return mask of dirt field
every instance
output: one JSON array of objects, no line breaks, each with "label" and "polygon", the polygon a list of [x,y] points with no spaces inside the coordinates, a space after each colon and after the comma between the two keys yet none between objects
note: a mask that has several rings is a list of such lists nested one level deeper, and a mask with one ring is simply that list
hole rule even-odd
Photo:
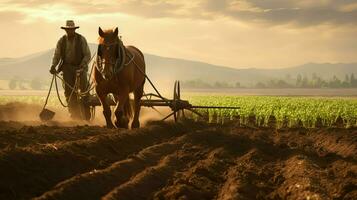
[{"label": "dirt field", "polygon": [[[32,124],[19,122],[1,121],[0,129],[0,199],[155,199],[326,199],[357,199],[357,129],[286,129],[276,130],[271,128],[240,127],[234,122],[224,125],[217,125],[188,121],[177,123],[150,122],[143,128],[136,130],[112,130],[96,126],[72,126],[64,127],[59,124],[42,125],[38,122]],[[4,112],[4,108],[0,107],[0,111]]]}]

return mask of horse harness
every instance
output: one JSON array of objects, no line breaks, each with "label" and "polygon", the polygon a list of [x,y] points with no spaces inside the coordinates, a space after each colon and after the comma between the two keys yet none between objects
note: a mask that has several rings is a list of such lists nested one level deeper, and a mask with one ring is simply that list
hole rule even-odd
[{"label": "horse harness", "polygon": [[[100,44],[98,45],[97,56],[97,64],[96,66],[99,72],[103,75],[103,73],[102,64],[106,62],[107,63],[113,65],[114,67],[113,71],[115,75],[119,73],[123,70],[125,66],[127,66],[134,60],[135,56],[134,54],[127,50],[120,39],[119,38],[118,42],[106,43]],[[117,45],[118,52],[118,56],[115,62],[114,63],[110,61],[104,61],[99,58],[102,56],[101,48],[108,48]],[[129,59],[127,63],[125,63],[128,57]]]}]

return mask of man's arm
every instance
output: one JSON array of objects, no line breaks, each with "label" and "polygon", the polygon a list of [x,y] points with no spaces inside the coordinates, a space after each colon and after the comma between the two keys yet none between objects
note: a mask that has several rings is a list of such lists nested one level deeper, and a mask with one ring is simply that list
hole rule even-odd
[{"label": "man's arm", "polygon": [[62,38],[58,40],[55,51],[53,56],[52,61],[51,69],[55,69],[56,65],[57,66],[61,59],[61,46]]},{"label": "man's arm", "polygon": [[81,62],[80,67],[84,69],[85,70],[89,69],[88,68],[88,65],[90,61],[91,57],[91,55],[89,47],[85,38],[83,36],[81,37],[82,41],[82,49],[84,57],[83,58]]}]

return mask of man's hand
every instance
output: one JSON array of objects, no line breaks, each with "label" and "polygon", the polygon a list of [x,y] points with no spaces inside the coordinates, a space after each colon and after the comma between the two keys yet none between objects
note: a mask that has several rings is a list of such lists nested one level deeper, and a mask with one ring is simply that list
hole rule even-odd
[{"label": "man's hand", "polygon": [[81,67],[75,71],[78,73],[80,73],[87,72],[87,71],[85,67]]},{"label": "man's hand", "polygon": [[50,72],[52,74],[56,74],[57,72],[56,68],[55,67],[51,67]]}]

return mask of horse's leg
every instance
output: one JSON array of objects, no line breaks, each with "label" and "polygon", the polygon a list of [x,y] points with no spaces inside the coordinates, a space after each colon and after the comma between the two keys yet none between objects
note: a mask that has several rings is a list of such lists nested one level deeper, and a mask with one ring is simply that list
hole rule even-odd
[{"label": "horse's leg", "polygon": [[137,88],[134,92],[134,101],[135,105],[134,110],[134,114],[133,121],[131,125],[131,128],[138,128],[140,127],[139,116],[141,107],[140,102],[143,95],[143,91],[144,83],[142,85]]},{"label": "horse's leg", "polygon": [[107,94],[100,94],[100,95],[98,94],[99,99],[103,107],[103,114],[105,118],[106,122],[107,128],[115,128],[112,122],[111,117],[111,110],[109,105],[106,101]]},{"label": "horse's leg", "polygon": [[121,91],[121,93],[117,95],[114,95],[116,100],[116,104],[117,104],[115,109],[115,113],[116,119],[115,124],[117,128],[128,128],[129,118],[128,120],[126,116],[124,116],[124,108],[125,102],[130,100],[129,98],[129,94],[123,91]]}]

